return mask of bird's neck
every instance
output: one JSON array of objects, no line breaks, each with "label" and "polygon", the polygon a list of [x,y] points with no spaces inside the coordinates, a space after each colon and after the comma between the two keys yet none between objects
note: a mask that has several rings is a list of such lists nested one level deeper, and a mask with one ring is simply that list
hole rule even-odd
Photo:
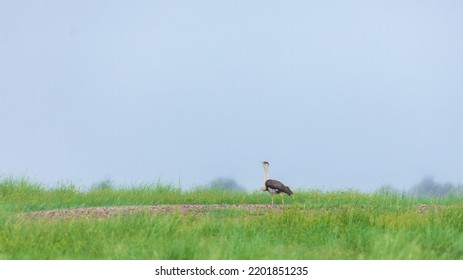
[{"label": "bird's neck", "polygon": [[261,190],[265,191],[266,189],[266,188],[265,184],[268,179],[268,167],[264,166],[264,178],[261,188]]}]

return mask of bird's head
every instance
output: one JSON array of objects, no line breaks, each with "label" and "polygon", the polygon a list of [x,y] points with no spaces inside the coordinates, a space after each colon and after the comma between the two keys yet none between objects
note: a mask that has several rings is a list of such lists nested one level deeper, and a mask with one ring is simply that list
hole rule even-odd
[{"label": "bird's head", "polygon": [[269,166],[269,162],[265,161],[262,162],[262,163],[264,167],[268,167]]}]

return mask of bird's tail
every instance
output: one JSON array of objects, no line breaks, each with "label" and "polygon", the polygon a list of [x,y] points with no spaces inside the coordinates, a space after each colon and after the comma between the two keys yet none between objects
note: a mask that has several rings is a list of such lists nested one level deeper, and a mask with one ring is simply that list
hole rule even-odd
[{"label": "bird's tail", "polygon": [[287,188],[286,186],[287,190],[286,192],[290,197],[293,193],[288,186]]}]

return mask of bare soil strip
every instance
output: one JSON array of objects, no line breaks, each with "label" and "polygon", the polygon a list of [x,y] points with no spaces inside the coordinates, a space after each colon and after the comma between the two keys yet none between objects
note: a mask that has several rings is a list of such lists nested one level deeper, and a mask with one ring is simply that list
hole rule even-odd
[{"label": "bare soil strip", "polygon": [[211,210],[236,209],[242,209],[250,211],[259,211],[263,210],[268,211],[277,211],[281,210],[281,205],[251,204],[213,204],[209,205],[205,204],[181,204],[179,205],[163,205],[141,206],[114,206],[94,207],[67,209],[59,209],[44,211],[38,211],[25,213],[24,216],[31,218],[69,218],[73,217],[94,218],[104,218],[117,215],[136,213],[148,213],[152,214],[165,213],[178,213],[197,212],[201,214]]}]

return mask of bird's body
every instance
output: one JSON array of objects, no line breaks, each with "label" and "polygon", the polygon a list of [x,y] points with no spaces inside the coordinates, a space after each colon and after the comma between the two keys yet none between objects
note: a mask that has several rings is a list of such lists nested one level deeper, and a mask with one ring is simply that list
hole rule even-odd
[{"label": "bird's body", "polygon": [[286,186],[281,182],[277,180],[269,179],[268,178],[268,169],[269,163],[265,161],[266,162],[262,162],[264,169],[264,180],[262,185],[261,188],[262,191],[266,191],[270,193],[272,197],[272,205],[274,202],[274,194],[280,194],[282,199],[282,203],[284,204],[284,193],[285,193],[290,196],[293,194],[293,193],[288,186]]},{"label": "bird's body", "polygon": [[266,190],[268,192],[276,194],[285,193],[289,195],[292,195],[293,193],[289,188],[279,181],[271,179],[269,179],[265,182]]}]

